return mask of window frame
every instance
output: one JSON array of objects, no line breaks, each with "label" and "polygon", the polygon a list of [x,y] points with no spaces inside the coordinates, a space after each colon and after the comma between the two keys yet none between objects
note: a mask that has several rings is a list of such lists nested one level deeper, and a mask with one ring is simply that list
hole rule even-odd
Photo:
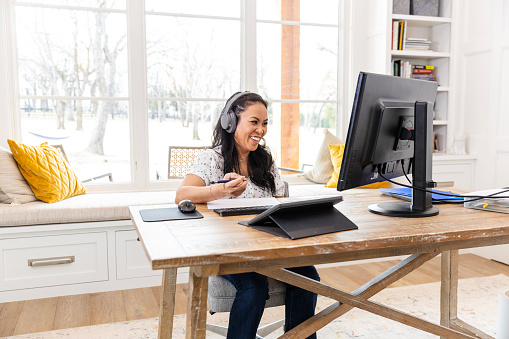
[{"label": "window frame", "polygon": [[[112,9],[106,11],[118,13],[125,13],[127,25],[128,83],[128,97],[101,98],[116,101],[129,101],[129,122],[131,182],[110,183],[104,184],[94,183],[86,186],[89,192],[159,190],[175,190],[180,183],[181,179],[174,179],[158,181],[150,180],[149,169],[149,155],[148,120],[146,114],[137,114],[133,112],[148,112],[148,101],[156,98],[148,98],[147,86],[146,31],[146,14],[157,14],[157,12],[145,11],[145,0],[126,0],[126,9]],[[336,126],[336,135],[342,139],[346,134],[349,119],[348,108],[351,89],[343,84],[349,84],[353,78],[351,68],[352,63],[351,46],[351,0],[338,0],[338,25],[313,23],[270,20],[257,20],[256,15],[256,0],[239,0],[241,4],[240,18],[199,15],[176,14],[174,15],[198,18],[214,18],[240,20],[241,28],[240,44],[241,58],[240,62],[241,90],[257,91],[257,23],[266,23],[338,27],[338,48],[339,54],[337,60],[337,100],[300,100],[278,99],[270,100],[270,103],[333,103],[337,105]],[[1,0],[0,5],[0,45],[0,107],[7,107],[0,115],[2,122],[0,129],[0,136],[18,140],[21,136],[20,100],[37,97],[20,95],[18,80],[18,63],[15,21],[15,6],[26,6],[71,9],[93,11],[101,11],[101,9],[78,6],[61,6],[20,2],[12,0]],[[209,101],[224,101],[228,98],[159,98],[163,99]],[[44,96],[45,99],[62,98],[61,96]],[[0,140],[0,145],[8,148],[5,140]],[[79,99],[90,100],[92,97],[79,97]]]}]

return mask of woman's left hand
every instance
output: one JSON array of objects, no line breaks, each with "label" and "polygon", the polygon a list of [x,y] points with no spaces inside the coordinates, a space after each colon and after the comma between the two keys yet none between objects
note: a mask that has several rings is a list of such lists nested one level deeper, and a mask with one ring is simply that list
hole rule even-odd
[{"label": "woman's left hand", "polygon": [[225,180],[232,180],[228,182],[223,184],[223,188],[226,195],[226,196],[237,197],[241,195],[245,190],[247,187],[247,181],[244,181],[245,177],[236,173],[227,173],[224,177]]}]

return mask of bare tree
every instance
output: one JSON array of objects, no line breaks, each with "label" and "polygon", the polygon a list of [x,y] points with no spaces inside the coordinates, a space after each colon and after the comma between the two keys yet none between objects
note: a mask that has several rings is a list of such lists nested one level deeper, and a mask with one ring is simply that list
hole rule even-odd
[{"label": "bare tree", "polygon": [[[125,34],[118,40],[112,48],[109,45],[109,36],[106,30],[106,19],[108,14],[103,12],[94,13],[96,18],[95,33],[93,40],[92,53],[94,61],[96,77],[95,83],[99,95],[105,97],[114,96],[115,92],[116,79],[116,59],[125,46]],[[86,150],[96,154],[104,155],[104,149],[103,144],[109,112],[113,112],[114,107],[112,102],[101,100],[97,105],[95,125]]]},{"label": "bare tree", "polygon": [[[74,25],[73,38],[73,82],[76,96],[81,97],[89,85],[90,77],[94,71],[91,66],[90,54],[92,41],[89,40],[88,43],[80,48],[79,43],[78,34],[79,24],[76,15],[72,15],[72,20]],[[83,130],[83,104],[82,100],[76,100],[76,130],[81,131]]]}]

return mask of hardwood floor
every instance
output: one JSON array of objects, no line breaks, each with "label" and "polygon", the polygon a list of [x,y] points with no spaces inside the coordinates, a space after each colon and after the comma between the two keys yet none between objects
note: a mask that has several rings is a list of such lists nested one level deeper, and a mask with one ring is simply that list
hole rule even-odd
[{"label": "hardwood floor", "polygon": [[[0,305],[0,337],[60,329],[147,318],[157,317],[159,313],[161,287],[151,287],[136,289],[68,296],[4,303]],[[346,291],[352,291],[359,286],[367,282],[380,273],[397,263],[396,261],[377,262],[319,269],[319,273],[323,282]],[[460,258],[459,279],[495,275],[502,273],[509,276],[509,266],[471,254],[462,254]],[[440,257],[432,260],[391,286],[393,287],[420,284],[440,281]],[[176,305],[175,314],[185,313],[187,301],[187,285],[182,284],[177,286]]]}]

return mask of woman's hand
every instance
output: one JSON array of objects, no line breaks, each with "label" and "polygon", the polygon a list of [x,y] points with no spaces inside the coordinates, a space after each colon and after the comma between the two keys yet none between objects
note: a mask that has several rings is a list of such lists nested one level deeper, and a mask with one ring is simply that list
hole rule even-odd
[{"label": "woman's hand", "polygon": [[232,181],[218,185],[223,185],[223,188],[225,196],[238,197],[244,192],[247,187],[247,181],[245,181],[245,177],[236,173],[228,173],[224,176],[224,180],[230,180]]}]

